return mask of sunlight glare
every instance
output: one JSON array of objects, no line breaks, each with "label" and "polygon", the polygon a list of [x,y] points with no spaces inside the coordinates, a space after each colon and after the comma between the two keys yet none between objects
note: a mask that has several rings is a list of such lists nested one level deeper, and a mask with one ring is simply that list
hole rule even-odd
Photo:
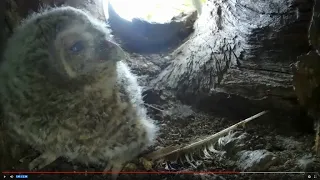
[{"label": "sunlight glare", "polygon": [[150,21],[155,22],[167,22],[171,20],[175,16],[184,11],[192,10],[194,8],[190,4],[192,0],[133,0],[109,0],[113,6],[115,10],[121,17],[130,21],[134,18],[139,18]]}]

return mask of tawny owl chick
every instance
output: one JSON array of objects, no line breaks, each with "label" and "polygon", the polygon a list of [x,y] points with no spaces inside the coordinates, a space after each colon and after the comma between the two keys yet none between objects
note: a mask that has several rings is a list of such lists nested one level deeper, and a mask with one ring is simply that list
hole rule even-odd
[{"label": "tawny owl chick", "polygon": [[7,47],[4,53],[4,60],[0,68],[0,95],[5,117],[4,124],[11,134],[13,138],[31,145],[43,154],[29,164],[29,169],[42,168],[60,157],[86,164],[101,165],[105,166],[107,170],[120,171],[124,164],[134,158],[154,142],[157,130],[156,126],[148,116],[142,102],[141,89],[138,85],[136,78],[122,60],[126,58],[125,52],[116,44],[112,42],[104,23],[100,22],[81,10],[69,7],[59,7],[50,9],[33,15],[26,19],[16,30],[13,35],[8,41]]}]

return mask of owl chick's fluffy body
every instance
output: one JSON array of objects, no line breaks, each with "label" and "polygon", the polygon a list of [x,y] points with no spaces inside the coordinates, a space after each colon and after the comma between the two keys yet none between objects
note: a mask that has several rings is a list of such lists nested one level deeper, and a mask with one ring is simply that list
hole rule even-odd
[{"label": "owl chick's fluffy body", "polygon": [[35,14],[26,19],[16,30],[8,42],[4,55],[4,60],[0,68],[0,87],[1,99],[5,116],[4,122],[5,126],[14,138],[32,146],[43,154],[29,164],[29,168],[41,168],[49,164],[59,157],[63,157],[86,164],[101,165],[114,171],[120,171],[123,164],[131,160],[153,143],[156,136],[157,128],[152,121],[146,114],[141,95],[141,89],[138,85],[136,78],[122,60],[126,58],[125,52],[117,45],[111,41],[104,23],[97,20],[81,10],[70,7],[57,7]]}]

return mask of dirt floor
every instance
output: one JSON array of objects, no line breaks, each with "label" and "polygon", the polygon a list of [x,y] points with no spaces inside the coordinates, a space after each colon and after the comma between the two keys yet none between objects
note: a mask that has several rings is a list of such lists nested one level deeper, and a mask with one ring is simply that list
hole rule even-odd
[{"label": "dirt floor", "polygon": [[[248,138],[246,140],[247,150],[252,150],[265,149],[275,154],[278,159],[276,163],[267,170],[269,171],[288,172],[315,171],[320,169],[319,159],[307,164],[299,163],[299,159],[303,158],[312,152],[313,138],[315,137],[311,134],[295,132],[293,128],[287,125],[291,117],[277,113],[270,112],[264,116],[249,123],[245,128],[237,130],[239,134],[246,133]],[[169,104],[162,104],[160,108],[167,111],[160,111],[153,108],[149,109],[150,115],[155,119],[160,128],[160,133],[155,146],[150,149],[150,150],[177,144],[184,144],[205,136],[212,134],[240,121],[240,119],[228,119],[212,113],[198,112],[187,106],[172,102]],[[216,156],[216,159],[195,159],[197,167],[194,167],[185,161],[182,163],[169,163],[172,171],[178,171],[178,174],[155,174],[149,175],[143,174],[135,175],[122,174],[118,177],[121,179],[137,178],[166,179],[213,179],[217,180],[230,179],[289,179],[293,180],[306,179],[306,174],[237,174],[230,175],[226,174],[185,174],[182,172],[191,171],[207,171],[211,172],[218,171],[241,171],[237,166],[235,160],[227,157],[220,157]],[[61,158],[41,171],[101,171],[103,168],[91,167],[84,167],[81,165],[70,163]],[[95,180],[108,179],[108,176],[96,175],[64,175],[60,174],[58,175],[29,175],[29,179],[44,179],[53,180],[58,179],[65,180],[70,179],[79,180],[90,179]],[[30,161],[37,156],[31,149],[27,154],[34,154],[15,166],[11,169],[15,171],[23,170]],[[154,171],[168,171],[168,162],[154,165]],[[137,171],[143,171],[143,167],[138,167]]]}]

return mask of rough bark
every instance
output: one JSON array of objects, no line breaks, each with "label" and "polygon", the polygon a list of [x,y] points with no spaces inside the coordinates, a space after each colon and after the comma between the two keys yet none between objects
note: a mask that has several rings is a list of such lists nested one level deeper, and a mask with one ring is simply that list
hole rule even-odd
[{"label": "rough bark", "polygon": [[320,66],[319,35],[320,29],[319,25],[320,19],[319,15],[320,11],[320,3],[315,0],[309,31],[308,38],[309,36],[309,42],[312,47],[312,51],[307,54],[300,56],[299,57],[297,62],[293,68],[294,75],[293,80],[294,89],[299,101],[300,105],[308,110],[309,115],[314,118],[315,122],[316,137],[315,140],[315,149],[319,157],[320,155]]},{"label": "rough bark", "polygon": [[320,13],[320,3],[317,1],[316,0],[313,7],[311,23],[310,24],[308,38],[309,36],[309,42],[311,46],[312,46],[314,51],[316,51],[320,56],[320,37],[319,39],[320,33]]},{"label": "rough bark", "polygon": [[[295,106],[295,96],[292,86],[292,73],[289,65],[296,61],[297,56],[310,51],[307,37],[308,27],[311,15],[312,2],[307,0],[296,0],[288,1],[274,0],[268,1],[258,0],[254,1],[236,0],[209,0],[203,9],[203,13],[196,23],[196,30],[189,40],[175,51],[172,55],[173,62],[152,82],[156,90],[168,89],[175,93],[178,97],[188,103],[194,103],[202,106],[210,104],[210,109],[227,108],[222,103],[234,110],[243,111],[258,104],[262,108],[276,108],[289,109]],[[213,108],[213,103],[220,106]]]}]

